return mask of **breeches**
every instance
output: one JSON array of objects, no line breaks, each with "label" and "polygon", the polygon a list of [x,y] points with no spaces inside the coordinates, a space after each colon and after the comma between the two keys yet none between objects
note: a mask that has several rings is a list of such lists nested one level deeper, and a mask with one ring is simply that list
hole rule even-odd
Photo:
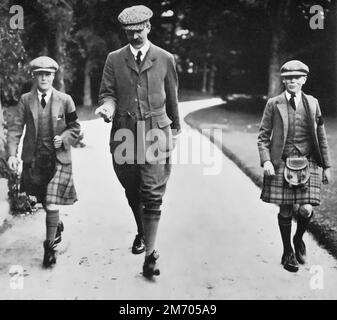
[{"label": "breeches", "polygon": [[171,169],[171,165],[168,158],[165,164],[151,164],[147,163],[143,164],[117,164],[112,156],[113,160],[113,166],[117,176],[125,191],[125,193],[131,208],[137,207],[141,202],[146,209],[159,209],[162,203],[162,199],[165,193],[166,185],[170,175]]}]

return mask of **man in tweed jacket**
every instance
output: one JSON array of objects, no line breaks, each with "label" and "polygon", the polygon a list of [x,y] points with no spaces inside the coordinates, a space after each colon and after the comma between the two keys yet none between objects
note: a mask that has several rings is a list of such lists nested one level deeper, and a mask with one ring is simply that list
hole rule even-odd
[{"label": "man in tweed jacket", "polygon": [[54,89],[52,85],[58,65],[54,60],[45,56],[34,59],[30,64],[35,84],[31,92],[22,95],[18,105],[12,109],[8,122],[8,131],[7,144],[9,156],[8,163],[11,170],[17,170],[18,166],[17,152],[19,143],[25,126],[26,127],[21,158],[23,162],[23,169],[21,179],[21,191],[37,197],[38,202],[41,202],[46,212],[46,239],[44,243],[44,253],[43,266],[48,267],[56,263],[56,246],[61,240],[61,233],[63,229],[63,224],[59,218],[59,211],[57,205],[69,205],[77,201],[76,191],[73,183],[71,153],[71,147],[76,141],[80,132],[80,125],[77,118],[74,102],[70,96]]},{"label": "man in tweed jacket", "polygon": [[[100,107],[95,111],[108,121],[113,118],[110,141],[110,150],[112,154],[114,170],[125,191],[128,202],[133,212],[137,225],[138,232],[132,246],[132,253],[139,254],[145,251],[145,261],[143,267],[143,276],[148,277],[159,274],[159,269],[155,266],[158,255],[154,249],[157,230],[161,213],[160,209],[171,169],[170,152],[174,146],[175,137],[180,131],[177,94],[178,80],[173,55],[151,43],[147,38],[151,28],[150,19],[153,13],[150,9],[144,6],[133,6],[122,11],[118,18],[124,29],[130,44],[109,54],[106,61],[103,73],[99,97]],[[158,153],[152,151],[156,149]],[[153,145],[157,146],[151,149]]]},{"label": "man in tweed jacket", "polygon": [[[258,146],[260,158],[264,171],[264,178],[261,199],[266,202],[274,203],[280,206],[278,221],[284,249],[281,261],[285,269],[291,272],[298,272],[298,263],[304,264],[306,251],[305,243],[302,238],[313,214],[313,206],[320,205],[320,194],[321,182],[329,183],[331,162],[324,123],[317,98],[302,93],[302,87],[306,82],[309,69],[305,64],[297,60],[292,60],[284,64],[281,68],[281,74],[286,90],[280,95],[268,100],[263,114],[258,137]],[[296,157],[298,156],[306,156],[309,162],[310,177],[308,182],[303,188],[296,188],[289,186],[284,177],[285,162],[288,157]],[[291,243],[291,227],[293,210],[297,212],[297,229],[293,240],[295,255]],[[324,168],[321,176],[318,167]]]}]

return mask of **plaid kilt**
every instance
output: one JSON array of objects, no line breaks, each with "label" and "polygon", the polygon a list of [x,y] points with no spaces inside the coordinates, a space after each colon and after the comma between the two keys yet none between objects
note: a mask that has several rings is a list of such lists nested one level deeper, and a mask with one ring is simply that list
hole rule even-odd
[{"label": "plaid kilt", "polygon": [[304,204],[309,204],[316,206],[320,204],[321,175],[320,170],[317,164],[314,159],[310,158],[309,159],[310,178],[309,180],[304,188],[291,188],[285,180],[284,175],[285,161],[281,160],[281,163],[279,167],[275,172],[275,176],[270,177],[264,176],[262,193],[260,198],[265,202],[281,205]]},{"label": "plaid kilt", "polygon": [[46,195],[46,204],[71,205],[77,201],[77,196],[73,180],[72,169],[72,164],[62,164],[56,159],[55,171],[54,175],[50,181],[47,186]]}]

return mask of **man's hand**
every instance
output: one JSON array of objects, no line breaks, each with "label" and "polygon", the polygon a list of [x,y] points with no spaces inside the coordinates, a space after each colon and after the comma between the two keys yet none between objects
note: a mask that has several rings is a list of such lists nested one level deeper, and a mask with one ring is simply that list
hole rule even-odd
[{"label": "man's hand", "polygon": [[14,156],[10,156],[8,160],[8,163],[9,167],[12,171],[16,171],[18,170],[19,162],[18,158]]},{"label": "man's hand", "polygon": [[95,110],[95,115],[99,115],[103,118],[105,122],[111,122],[112,120],[113,112],[112,108],[107,107],[106,105],[103,105],[99,107]]},{"label": "man's hand", "polygon": [[269,177],[270,176],[274,176],[275,174],[275,170],[273,165],[271,161],[265,161],[263,165],[264,174]]},{"label": "man's hand", "polygon": [[61,137],[57,135],[56,135],[53,140],[54,145],[55,149],[58,149],[62,147],[63,142]]},{"label": "man's hand", "polygon": [[331,180],[331,175],[330,168],[327,168],[323,170],[323,174],[322,181],[323,184],[328,184]]}]

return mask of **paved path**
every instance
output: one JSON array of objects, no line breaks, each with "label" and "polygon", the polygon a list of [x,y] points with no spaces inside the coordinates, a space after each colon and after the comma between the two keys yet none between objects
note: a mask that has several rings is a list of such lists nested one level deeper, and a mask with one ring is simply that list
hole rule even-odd
[{"label": "paved path", "polygon": [[[193,155],[190,164],[175,164],[168,186],[158,236],[159,260],[162,274],[153,281],[145,280],[140,273],[144,256],[132,255],[130,249],[135,233],[135,225],[122,190],[113,172],[108,147],[109,126],[101,120],[84,122],[86,148],[73,150],[75,179],[80,201],[72,207],[62,207],[62,218],[65,224],[64,239],[60,246],[57,264],[52,270],[41,269],[42,247],[45,214],[41,211],[31,216],[16,219],[13,227],[0,236],[0,299],[337,299],[337,265],[335,260],[315,243],[309,235],[305,236],[309,253],[308,262],[297,274],[287,273],[280,265],[281,242],[276,219],[277,207],[262,203],[259,199],[260,191],[243,173],[203,136],[185,125],[176,152],[176,159],[180,150],[186,150],[193,139]],[[191,102],[181,104],[182,119],[188,112],[217,103],[217,99]],[[12,289],[19,283],[11,281],[9,271],[12,265],[22,266],[24,275],[24,289]],[[198,165],[200,154],[204,155]],[[209,175],[220,169],[218,174]]]}]

